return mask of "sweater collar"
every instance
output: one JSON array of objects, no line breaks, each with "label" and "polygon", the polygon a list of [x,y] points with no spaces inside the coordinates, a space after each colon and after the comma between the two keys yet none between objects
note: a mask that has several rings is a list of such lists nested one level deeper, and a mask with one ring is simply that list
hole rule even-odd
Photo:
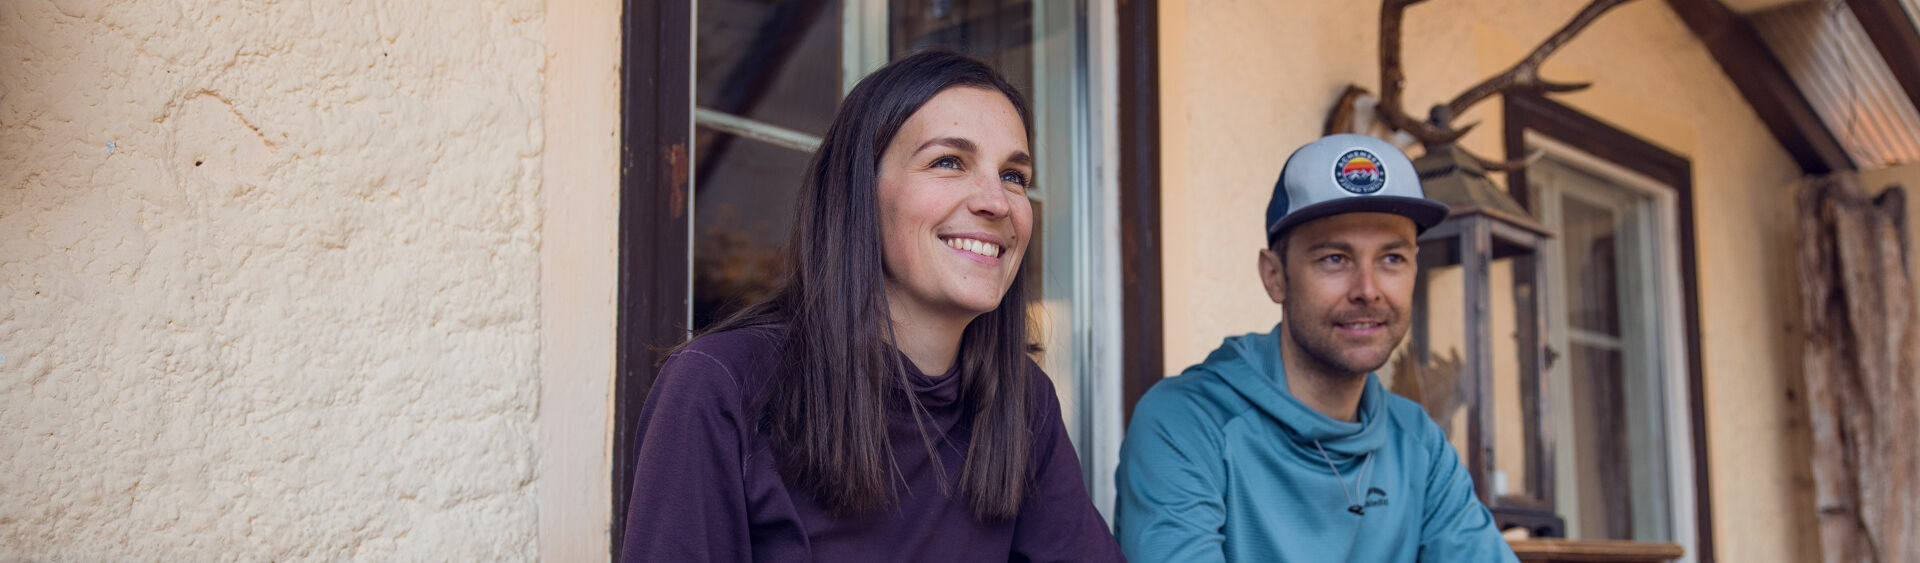
[{"label": "sweater collar", "polygon": [[[962,363],[958,357],[944,374],[937,376],[931,376],[924,373],[903,353],[895,349],[896,361],[904,372],[904,389],[914,394],[922,405],[929,408],[949,406],[959,401],[962,386],[960,380],[960,367]],[[901,383],[900,379],[889,378],[891,382],[898,388]]]}]

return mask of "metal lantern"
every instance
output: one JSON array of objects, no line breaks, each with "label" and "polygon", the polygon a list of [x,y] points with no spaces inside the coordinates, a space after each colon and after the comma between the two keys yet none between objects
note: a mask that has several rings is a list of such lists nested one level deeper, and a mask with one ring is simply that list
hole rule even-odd
[{"label": "metal lantern", "polygon": [[1473,478],[1477,495],[1492,510],[1499,528],[1526,527],[1534,536],[1564,537],[1564,522],[1553,509],[1553,456],[1544,377],[1550,361],[1544,294],[1547,281],[1543,246],[1552,235],[1505,191],[1489,180],[1478,160],[1449,144],[1433,146],[1414,164],[1427,196],[1452,206],[1450,217],[1420,236],[1419,264],[1409,348],[1400,364],[1413,371],[1394,375],[1427,380],[1421,401],[1448,435]]}]

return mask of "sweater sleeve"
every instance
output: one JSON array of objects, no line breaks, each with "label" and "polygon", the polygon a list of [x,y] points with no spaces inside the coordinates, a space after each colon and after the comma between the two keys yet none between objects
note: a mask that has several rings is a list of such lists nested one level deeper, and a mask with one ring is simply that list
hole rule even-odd
[{"label": "sweater sleeve", "polygon": [[1217,435],[1205,428],[1208,417],[1194,403],[1189,393],[1164,381],[1149,391],[1138,403],[1124,439],[1116,477],[1117,495],[1117,536],[1125,553],[1134,560],[1200,562],[1225,560],[1225,463]]},{"label": "sweater sleeve", "polygon": [[1051,382],[1035,365],[1030,369],[1036,383],[1031,388],[1038,403],[1037,418],[1032,423],[1034,442],[1034,477],[1017,519],[1009,561],[1124,561],[1104,519],[1093,505],[1084,483],[1082,468],[1064,426],[1060,404]]},{"label": "sweater sleeve", "polygon": [[628,563],[652,561],[746,561],[752,558],[742,471],[745,439],[740,385],[731,371],[715,358],[696,349],[685,349],[664,363],[643,406],[637,433],[637,452],[621,560]]},{"label": "sweater sleeve", "polygon": [[1517,557],[1496,528],[1490,512],[1476,497],[1473,483],[1454,449],[1447,441],[1437,425],[1427,420],[1422,433],[1432,461],[1426,480],[1426,500],[1422,520],[1418,561],[1424,563],[1463,561],[1495,561],[1517,563]]}]

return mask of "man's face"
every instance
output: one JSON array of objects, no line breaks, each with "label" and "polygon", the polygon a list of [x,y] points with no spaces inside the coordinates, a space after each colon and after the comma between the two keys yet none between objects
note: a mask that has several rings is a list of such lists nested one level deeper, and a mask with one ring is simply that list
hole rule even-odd
[{"label": "man's face", "polygon": [[1261,251],[1260,273],[1269,296],[1283,306],[1285,334],[1326,375],[1361,375],[1381,368],[1410,325],[1410,307],[1416,274],[1417,231],[1412,221],[1399,215],[1380,213],[1351,213],[1326,217],[1296,226],[1272,248]]}]

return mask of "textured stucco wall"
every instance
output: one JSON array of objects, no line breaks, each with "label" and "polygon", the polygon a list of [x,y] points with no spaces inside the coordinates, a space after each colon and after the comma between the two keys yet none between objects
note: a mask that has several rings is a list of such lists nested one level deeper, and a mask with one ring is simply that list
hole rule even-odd
[{"label": "textured stucco wall", "polygon": [[484,560],[531,557],[536,551],[535,481],[543,5],[537,0],[493,2],[115,2],[12,0],[0,7],[0,399],[0,557],[165,560],[348,558]]},{"label": "textured stucco wall", "polygon": [[[1593,90],[1560,98],[1564,102],[1693,160],[1709,455],[1716,555],[1722,561],[1801,561],[1817,559],[1806,451],[1805,407],[1798,399],[1798,290],[1793,272],[1791,185],[1799,172],[1687,27],[1662,2],[1636,2],[1615,10],[1554,56],[1544,73],[1554,79],[1599,81]],[[1288,150],[1313,138],[1342,87],[1353,82],[1377,91],[1377,3],[1299,0],[1282,2],[1162,2],[1163,222],[1167,371],[1197,362],[1226,335],[1268,329],[1280,316],[1260,289],[1254,269],[1264,205]],[[1409,9],[1405,29],[1408,110],[1415,115],[1508,65],[1574,15],[1582,3],[1520,0],[1441,0]],[[1484,123],[1465,143],[1482,154],[1500,154],[1498,100],[1483,103],[1460,120]]]}]

